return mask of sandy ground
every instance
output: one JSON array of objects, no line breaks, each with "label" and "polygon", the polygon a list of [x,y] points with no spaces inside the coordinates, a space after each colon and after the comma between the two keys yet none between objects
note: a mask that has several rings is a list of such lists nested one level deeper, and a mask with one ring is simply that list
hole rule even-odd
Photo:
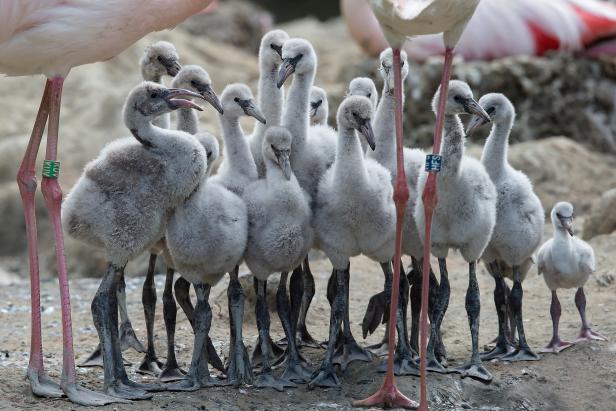
[{"label": "sandy ground", "polygon": [[[429,380],[432,410],[613,410],[616,402],[616,343],[603,343],[582,343],[558,355],[544,355],[539,362],[510,364],[490,363],[487,368],[495,375],[490,385],[452,375],[431,375]],[[342,388],[310,391],[304,386],[281,393],[252,387],[204,389],[190,394],[159,393],[151,401],[139,402],[126,406],[109,406],[101,409],[136,410],[163,409],[250,409],[265,410],[294,408],[301,409],[350,409],[352,400],[368,395],[379,386],[382,376],[373,369],[378,359],[372,364],[353,363],[341,376]],[[0,287],[0,409],[85,409],[61,400],[46,400],[33,397],[23,378],[29,351],[29,288],[27,282],[13,278],[11,284]],[[598,256],[598,272],[587,283],[588,315],[594,327],[613,339],[616,334],[613,299],[615,289],[613,263],[610,253],[616,243],[616,235],[596,237],[592,242]],[[455,253],[449,260],[451,287],[451,302],[443,325],[445,342],[452,366],[464,363],[470,355],[470,338],[464,304],[468,268],[459,256]],[[549,293],[542,279],[533,271],[525,283],[525,325],[530,345],[538,349],[550,339]],[[72,284],[75,348],[78,361],[84,359],[97,342],[96,331],[92,325],[89,304],[98,284],[95,279],[76,279]],[[44,347],[46,368],[53,377],[58,377],[61,360],[61,331],[56,280],[48,279],[42,285]],[[368,297],[382,288],[382,274],[377,264],[360,257],[352,260],[351,319],[354,333],[361,342],[361,322]],[[308,327],[317,339],[326,339],[329,313],[325,292],[330,266],[328,261],[321,259],[313,262],[317,285],[317,295],[309,313]],[[483,346],[496,334],[496,318],[492,296],[493,282],[481,266],[478,275],[482,297],[480,342]],[[221,283],[212,291],[211,300],[214,315],[211,335],[220,353],[226,354],[228,333],[225,283]],[[574,290],[560,291],[562,305],[561,334],[565,339],[575,338],[579,327],[579,319],[573,300]],[[127,285],[129,311],[138,336],[145,341],[140,289],[143,277],[131,277]],[[189,324],[183,314],[178,314],[177,350],[180,363],[186,367],[190,357],[192,344]],[[79,369],[79,379],[85,385],[99,389],[103,383],[101,369]],[[156,317],[156,341],[158,354],[163,357],[165,337],[162,315],[160,291]],[[244,329],[246,344],[252,344],[256,335],[253,307],[248,302]],[[403,393],[416,398],[418,394],[418,378],[401,376],[398,381]],[[305,353],[316,367],[322,357],[323,351],[306,349]],[[283,335],[277,316],[272,313],[272,333],[275,338]],[[142,355],[128,350],[124,356],[134,364],[139,364]],[[363,343],[377,342],[381,338],[383,330],[379,330]],[[159,290],[163,288],[164,276],[156,276]],[[140,380],[133,364],[128,371]]]}]

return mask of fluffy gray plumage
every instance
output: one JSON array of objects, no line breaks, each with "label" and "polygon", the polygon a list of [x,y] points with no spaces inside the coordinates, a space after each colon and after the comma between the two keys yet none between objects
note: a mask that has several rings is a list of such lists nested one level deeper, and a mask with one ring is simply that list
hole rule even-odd
[{"label": "fluffy gray plumage", "polygon": [[266,132],[262,147],[266,168],[266,177],[252,183],[246,188],[243,198],[247,205],[249,227],[245,258],[246,263],[253,274],[260,280],[266,280],[270,274],[277,272],[289,272],[300,265],[313,243],[313,231],[310,225],[311,221],[310,199],[300,186],[292,172],[289,160],[292,142],[292,138],[288,130],[280,127],[270,127]]},{"label": "fluffy gray plumage", "polygon": [[293,83],[289,88],[283,118],[283,126],[289,130],[293,137],[291,160],[292,169],[301,185],[314,200],[322,176],[334,161],[336,153],[336,144],[335,131],[328,126],[319,126],[309,127],[309,111],[310,93],[314,80],[317,62],[317,57],[311,44],[307,40],[293,38],[286,41],[283,46],[283,60],[296,60]]},{"label": "fluffy gray plumage", "polygon": [[157,116],[177,108],[172,101],[164,99],[168,89],[155,83],[145,82],[131,90],[124,107],[124,122],[135,138],[123,138],[108,144],[96,159],[89,163],[63,204],[63,225],[68,234],[80,240],[105,249],[109,262],[121,267],[131,259],[152,246],[162,238],[169,212],[188,197],[195,189],[206,169],[206,154],[201,144],[189,133],[162,129],[154,126],[150,123]]},{"label": "fluffy gray plumage", "polygon": [[262,152],[262,144],[265,131],[271,126],[277,126],[281,124],[282,109],[283,103],[283,90],[277,88],[277,81],[278,69],[282,61],[280,55],[283,44],[289,37],[287,33],[281,30],[272,30],[264,35],[261,41],[259,52],[259,67],[260,73],[257,96],[259,108],[263,111],[264,116],[266,120],[266,124],[256,121],[254,130],[249,139],[250,150],[254,159],[256,165],[259,178],[264,178],[265,174],[265,164]]},{"label": "fluffy gray plumage", "polygon": [[[378,92],[374,83],[373,80],[367,77],[355,77],[349,84],[349,88],[346,95],[353,96],[362,96],[366,97],[370,100],[374,110],[376,110],[378,99]],[[365,139],[361,139],[360,143],[364,152],[372,150],[367,150],[367,144]]]},{"label": "fluffy gray plumage", "polygon": [[[199,122],[197,114],[195,110],[190,108],[181,108],[177,110],[177,129],[192,134],[203,146],[205,150],[207,158],[207,168],[206,172],[209,176],[213,164],[220,155],[218,139],[212,134],[205,131],[199,133]],[[212,82],[210,76],[202,67],[195,65],[185,65],[180,71],[173,80],[172,86],[175,88],[180,88],[207,95],[212,95]]]},{"label": "fluffy gray plumage", "polygon": [[372,159],[365,159],[355,130],[359,129],[362,124],[366,127],[370,126],[373,111],[371,103],[366,97],[350,96],[343,101],[338,110],[337,117],[339,135],[335,162],[322,178],[317,195],[315,211],[315,230],[320,246],[330,259],[335,269],[346,269],[349,263],[349,258],[363,253],[378,262],[390,262],[394,252],[395,220],[395,211],[390,173],[382,166]]},{"label": "fluffy gray plumage", "polygon": [[328,103],[327,94],[325,90],[320,87],[314,86],[311,88],[310,99],[310,125],[313,126],[318,125],[327,126],[329,114],[329,107]]},{"label": "fluffy gray plumage", "polygon": [[573,231],[572,221],[574,216],[573,206],[567,202],[558,202],[551,211],[551,219],[554,229],[554,236],[541,246],[538,255],[538,273],[542,274],[547,285],[552,291],[560,288],[576,288],[583,287],[589,277],[595,270],[595,257],[592,247],[584,241],[572,235]]},{"label": "fluffy gray plumage", "polygon": [[243,194],[244,188],[258,178],[257,169],[246,138],[239,122],[240,116],[249,115],[265,121],[254,101],[252,93],[245,84],[234,83],[226,86],[221,95],[221,101],[224,113],[219,116],[224,144],[224,151],[223,160],[217,174],[211,178],[212,182],[218,183],[239,196]]},{"label": "fluffy gray plumage", "polygon": [[378,92],[374,83],[373,80],[367,77],[356,77],[349,82],[349,87],[347,93],[348,96],[362,96],[367,97],[370,101],[372,105],[374,110],[376,110],[378,99]]},{"label": "fluffy gray plumage", "polygon": [[184,203],[176,207],[168,222],[166,234],[167,244],[174,266],[186,279],[194,284],[202,284],[215,285],[227,272],[231,272],[242,260],[246,245],[248,225],[246,205],[241,198],[223,186],[204,176],[197,189]]},{"label": "fluffy gray plumage", "polygon": [[[489,114],[492,121],[492,129],[484,148],[481,161],[495,186],[497,191],[496,222],[491,239],[482,257],[483,262],[501,261],[508,267],[519,265],[528,270],[520,272],[524,277],[531,265],[532,255],[539,246],[543,234],[544,222],[544,212],[541,202],[534,192],[532,184],[525,174],[511,167],[507,160],[508,142],[509,136],[515,117],[515,109],[509,100],[502,94],[487,94],[479,100],[480,106]],[[481,121],[478,116],[474,116],[470,123]],[[507,270],[510,275],[511,271]]]},{"label": "fluffy gray plumage", "polygon": [[194,136],[200,144],[204,147],[207,159],[207,165],[206,174],[209,176],[211,173],[212,166],[219,156],[220,155],[218,139],[212,134],[204,131],[205,132],[199,132],[196,134]]},{"label": "fluffy gray plumage", "polygon": [[[380,64],[379,71],[384,83],[381,98],[376,109],[375,117],[373,123],[376,146],[375,150],[366,150],[366,157],[375,160],[390,172],[393,183],[397,174],[396,150],[395,111],[394,87],[393,54],[391,48],[383,51],[380,56]],[[417,200],[421,197],[421,192],[417,192],[417,184],[419,175],[425,163],[425,153],[419,149],[412,149],[404,147],[403,151],[405,175],[411,192],[406,208],[403,228],[402,253],[421,259],[423,254],[423,249],[414,218],[414,212]],[[404,91],[404,81],[408,75],[407,52],[401,51],[401,64],[402,70],[401,74],[402,84]],[[401,93],[404,99],[404,92]]]},{"label": "fluffy gray plumage", "polygon": [[[178,72],[181,66],[179,64],[179,57],[175,47],[172,43],[165,41],[159,41],[152,44],[145,49],[140,61],[140,66],[143,80],[163,84],[162,77],[167,76],[174,77]],[[164,128],[170,128],[170,115],[167,113],[153,119],[153,125]]]},{"label": "fluffy gray plumage", "polygon": [[[203,90],[211,87],[211,79],[208,73],[202,67],[195,65],[183,66],[172,82],[172,87],[186,89],[198,93]],[[198,117],[194,109],[187,108],[182,108],[177,111],[177,129],[195,135],[199,130],[199,124]]]},{"label": "fluffy gray plumage", "polygon": [[[446,258],[450,248],[458,249],[467,262],[477,261],[483,253],[491,237],[496,219],[496,190],[483,165],[475,159],[464,156],[465,133],[458,115],[467,112],[462,102],[472,99],[472,92],[467,84],[461,81],[454,80],[449,82],[449,90],[446,102],[445,113],[444,139],[441,150],[442,160],[442,171],[438,173],[438,202],[434,212],[432,228],[432,254],[439,258]],[[414,216],[423,243],[425,222],[423,202],[417,201]],[[422,169],[418,182],[418,192],[423,193],[428,174]],[[433,109],[435,113],[440,89],[433,98]]]}]

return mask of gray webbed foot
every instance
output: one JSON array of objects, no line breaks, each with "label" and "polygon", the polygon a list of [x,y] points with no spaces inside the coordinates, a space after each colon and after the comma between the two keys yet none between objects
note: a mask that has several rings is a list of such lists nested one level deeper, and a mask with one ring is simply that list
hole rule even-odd
[{"label": "gray webbed foot", "polygon": [[500,358],[500,360],[509,362],[528,361],[537,361],[541,358],[536,354],[528,347],[521,347],[516,349],[510,353]]},{"label": "gray webbed foot", "polygon": [[130,401],[126,399],[116,397],[93,391],[76,384],[69,384],[62,387],[63,391],[72,403],[84,406],[101,406],[114,403],[130,403]]},{"label": "gray webbed foot", "polygon": [[60,386],[51,379],[43,372],[38,372],[32,369],[28,369],[26,375],[26,380],[28,380],[30,384],[32,391],[35,396],[46,398],[60,398],[65,395]]},{"label": "gray webbed foot", "polygon": [[177,364],[173,365],[165,365],[164,369],[160,372],[159,376],[159,380],[164,383],[179,381],[185,379],[186,375],[186,372],[180,368]]},{"label": "gray webbed foot", "polygon": [[334,371],[333,367],[323,367],[314,373],[312,378],[308,385],[308,389],[314,389],[315,387],[332,388],[336,388],[340,386],[340,382],[338,377]]},{"label": "gray webbed foot", "polygon": [[138,352],[145,353],[146,349],[136,336],[135,332],[130,322],[123,322],[120,327],[120,336],[121,350],[124,351],[128,349],[128,348],[132,348]]},{"label": "gray webbed foot", "polygon": [[490,383],[493,378],[490,372],[480,363],[471,363],[456,369],[455,372],[460,373],[462,378],[469,377],[480,381],[486,383]]},{"label": "gray webbed foot", "polygon": [[124,399],[129,400],[147,400],[152,398],[152,394],[151,394],[146,391],[139,388],[136,388],[126,384],[121,381],[117,381],[107,387],[105,391],[110,396]]},{"label": "gray webbed foot", "polygon": [[366,350],[359,346],[359,345],[353,338],[349,341],[345,341],[342,345],[338,347],[334,355],[333,363],[339,365],[342,371],[346,370],[349,364],[354,361],[371,362],[372,358],[371,354]]},{"label": "gray webbed foot", "polygon": [[153,358],[147,354],[146,354],[139,367],[137,370],[138,373],[146,375],[158,376],[161,374],[163,365],[157,358]]},{"label": "gray webbed foot", "polygon": [[271,370],[257,376],[254,383],[255,387],[262,388],[271,388],[277,391],[282,392],[286,388],[295,388],[298,386],[289,380],[279,377],[275,376]]}]

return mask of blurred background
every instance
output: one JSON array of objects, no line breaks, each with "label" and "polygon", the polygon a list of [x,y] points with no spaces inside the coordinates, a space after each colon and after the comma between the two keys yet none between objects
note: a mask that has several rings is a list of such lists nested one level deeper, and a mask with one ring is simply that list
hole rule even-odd
[{"label": "blurred background", "polygon": [[[553,27],[567,27],[558,14],[537,10],[537,20],[546,24],[548,28],[535,27],[533,33],[545,34],[542,45],[533,52],[507,54],[507,48],[520,40],[520,32],[504,30],[504,37],[489,35],[491,29],[507,22],[517,24],[514,18],[479,20],[475,25],[480,32],[471,31],[455,62],[452,77],[468,81],[478,97],[485,93],[497,91],[506,94],[517,108],[518,115],[511,139],[510,162],[528,174],[548,211],[556,201],[566,199],[575,203],[585,238],[611,233],[616,226],[616,60],[611,52],[611,39],[615,32],[616,13],[613,8],[593,10],[602,16],[584,20],[595,36],[584,35],[575,46],[561,47],[550,34]],[[379,47],[380,33],[372,32],[369,18],[349,15],[349,10],[360,12],[366,0],[342,0],[347,22],[341,15],[341,5],[338,1],[220,0],[213,10],[193,17],[173,30],[152,34],[112,60],[75,69],[66,81],[60,133],[61,182],[67,193],[83,168],[110,140],[128,135],[120,116],[124,97],[140,79],[138,62],[144,48],[156,40],[164,39],[175,43],[182,64],[201,64],[210,74],[218,93],[230,82],[246,82],[256,94],[258,71],[256,51],[262,34],[275,27],[311,41],[317,51],[319,62],[316,84],[326,89],[330,102],[330,124],[335,126],[335,110],[345,94],[349,81],[356,76],[372,76],[379,90],[382,86],[374,47]],[[0,284],[8,278],[27,276],[25,228],[15,176],[25,148],[41,95],[44,78],[0,78],[0,136]],[[406,83],[405,136],[407,145],[427,148],[431,144],[434,122],[430,101],[441,75],[442,60],[434,39],[426,39],[427,43],[415,42],[415,52],[411,52],[411,72]],[[67,238],[67,255],[71,276],[99,276],[104,270],[104,255]],[[42,277],[55,275],[53,248],[46,211],[39,192],[37,207]],[[501,54],[474,58],[471,48],[479,43],[476,38],[489,40]],[[202,128],[220,136],[216,113],[208,107],[201,116]],[[468,142],[468,154],[479,156],[487,130]],[[130,265],[126,273],[145,273],[146,257]],[[507,2],[527,17],[526,1]],[[248,120],[244,125],[248,134],[254,124]],[[504,0],[484,0],[481,4],[497,2]],[[568,21],[575,28],[582,23]]]}]

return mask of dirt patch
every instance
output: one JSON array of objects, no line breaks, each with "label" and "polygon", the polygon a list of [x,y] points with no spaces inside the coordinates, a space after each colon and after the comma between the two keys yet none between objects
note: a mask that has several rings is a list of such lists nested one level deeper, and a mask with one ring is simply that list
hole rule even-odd
[{"label": "dirt patch", "polygon": [[[539,362],[511,364],[491,363],[487,366],[494,376],[494,382],[489,385],[451,375],[431,375],[429,380],[432,410],[613,410],[616,402],[616,343],[582,343],[558,355],[544,355]],[[383,377],[374,370],[377,360],[372,364],[353,363],[341,376],[342,388],[310,391],[304,386],[281,393],[251,387],[206,389],[190,394],[159,393],[150,401],[134,403],[129,406],[107,406],[106,410],[197,409],[275,410],[280,409],[351,409],[351,401],[373,393]],[[29,284],[14,277],[10,286],[5,283],[0,292],[0,409],[64,409],[85,410],[62,400],[45,400],[34,398],[23,378],[29,351]],[[598,273],[587,283],[588,315],[593,326],[608,336],[616,336],[616,319],[613,313],[613,299],[616,285],[606,280],[613,276],[614,257],[609,254],[616,244],[616,235],[593,238],[598,260]],[[451,302],[443,325],[451,366],[462,365],[470,355],[470,337],[464,305],[468,269],[457,254],[449,259],[451,286]],[[539,348],[550,339],[549,293],[542,278],[532,273],[526,281],[524,305],[527,336],[532,347]],[[99,283],[93,279],[75,279],[72,286],[75,345],[78,361],[84,359],[97,342],[96,332],[92,325],[89,304]],[[61,328],[56,280],[43,280],[42,293],[45,364],[50,374],[57,379],[61,363]],[[361,257],[352,260],[351,320],[356,337],[361,340],[361,321],[368,297],[382,288],[382,275],[377,264]],[[308,319],[309,329],[317,339],[326,339],[329,315],[325,292],[330,266],[326,260],[315,260],[311,266],[316,276],[317,294]],[[220,353],[228,352],[228,331],[225,284],[221,283],[212,291],[213,325],[211,335]],[[485,345],[496,333],[496,317],[492,300],[493,282],[481,266],[479,276],[482,303],[480,343]],[[143,278],[136,277],[128,280],[127,289],[129,310],[139,338],[145,340],[140,291]],[[559,292],[563,308],[561,331],[563,338],[571,339],[578,333],[579,319],[573,300],[573,289]],[[184,367],[188,366],[192,345],[189,322],[179,313],[177,339],[178,360]],[[99,389],[103,383],[101,369],[79,369],[79,379],[85,385]],[[162,315],[161,294],[155,324],[157,351],[163,357],[165,336]],[[418,394],[418,379],[414,377],[399,377],[398,382],[403,392],[415,399]],[[245,343],[252,344],[256,335],[252,306],[246,306]],[[134,351],[127,351],[124,356],[133,363],[128,372],[140,379],[134,372],[142,357]],[[305,353],[316,367],[324,351],[307,349]],[[276,313],[272,313],[272,333],[275,338],[283,336]],[[383,334],[382,328],[367,339],[366,344],[377,342]],[[164,276],[156,276],[159,293],[163,286]]]}]

